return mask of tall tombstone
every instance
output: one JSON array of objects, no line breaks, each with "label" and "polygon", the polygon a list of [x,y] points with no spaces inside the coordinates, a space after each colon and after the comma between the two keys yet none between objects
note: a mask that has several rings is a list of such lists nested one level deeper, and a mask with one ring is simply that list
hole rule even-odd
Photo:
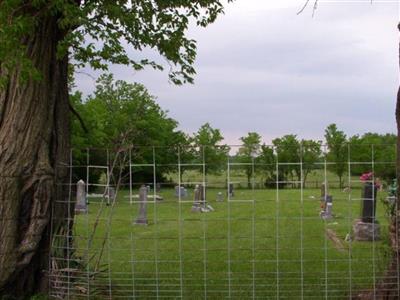
[{"label": "tall tombstone", "polygon": [[156,191],[157,193],[161,191],[161,183],[156,183]]},{"label": "tall tombstone", "polygon": [[326,198],[327,190],[326,183],[325,182],[321,184],[321,195],[320,199],[321,203],[321,207],[324,211],[325,209],[326,202]]},{"label": "tall tombstone", "polygon": [[201,185],[196,185],[194,193],[194,201],[191,212],[202,212],[206,213],[215,210],[210,206],[212,205],[208,205],[206,201],[205,191],[205,187],[204,186],[200,184]]},{"label": "tall tombstone", "polygon": [[76,213],[87,213],[87,209],[86,192],[86,185],[84,181],[83,180],[79,180],[77,183],[76,199],[75,210]]},{"label": "tall tombstone", "polygon": [[233,183],[229,183],[228,188],[228,193],[229,197],[234,197],[234,187]]},{"label": "tall tombstone", "polygon": [[135,220],[135,224],[140,225],[148,225],[147,214],[147,202],[148,190],[146,186],[142,185],[139,190],[139,211],[137,219]]},{"label": "tall tombstone", "polygon": [[374,182],[365,182],[362,187],[361,196],[362,203],[361,204],[361,214],[360,219],[357,219],[353,225],[353,229],[355,240],[362,241],[372,241],[380,239],[380,227],[379,223],[376,219],[376,207],[377,191],[378,189]]},{"label": "tall tombstone", "polygon": [[333,197],[330,195],[325,195],[324,208],[322,212],[321,210],[321,217],[326,220],[329,219],[333,218]]},{"label": "tall tombstone", "polygon": [[204,192],[204,190],[202,185],[197,185],[195,186],[194,195],[194,202],[191,211],[194,212],[200,212],[202,211],[202,207],[204,200],[204,196],[203,198]]},{"label": "tall tombstone", "polygon": [[375,221],[376,203],[377,191],[377,187],[371,182],[365,182],[362,188],[362,196],[361,194],[362,201],[361,218],[362,222],[369,223],[374,223]]},{"label": "tall tombstone", "polygon": [[321,201],[325,201],[325,197],[327,193],[327,187],[325,182],[321,184]]},{"label": "tall tombstone", "polygon": [[205,188],[201,183],[199,186],[199,200],[202,207],[205,207],[206,203],[205,192]]}]

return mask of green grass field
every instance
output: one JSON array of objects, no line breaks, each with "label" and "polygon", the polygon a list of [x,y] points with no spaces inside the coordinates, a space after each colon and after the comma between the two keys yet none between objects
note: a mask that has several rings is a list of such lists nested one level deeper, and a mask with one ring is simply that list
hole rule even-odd
[{"label": "green grass field", "polygon": [[[163,299],[216,299],[220,298],[247,299],[255,298],[264,299],[343,299],[358,291],[373,288],[374,279],[380,277],[388,262],[387,227],[384,208],[379,199],[386,197],[382,191],[378,193],[377,218],[381,225],[381,240],[374,242],[348,242],[344,241],[360,211],[360,189],[348,193],[332,189],[335,219],[324,221],[319,217],[320,205],[318,189],[250,190],[237,190],[232,202],[216,202],[216,194],[224,189],[208,189],[207,198],[215,211],[207,213],[192,213],[193,190],[183,202],[178,202],[172,189],[163,189],[161,194],[165,200],[155,203],[148,203],[149,226],[132,225],[138,213],[138,203],[129,204],[129,191],[119,191],[115,206],[111,207],[92,200],[88,215],[77,215],[75,222],[75,245],[78,254],[84,258],[101,256],[101,263],[106,272],[100,275],[108,281],[101,283],[88,279],[85,271],[80,274],[79,285],[85,287],[86,293],[101,288],[111,293],[112,298]],[[332,229],[342,241],[341,245],[335,244],[325,235],[326,229]],[[87,242],[93,231],[96,216],[101,216],[91,243]],[[95,258],[86,271],[93,272],[95,268]]]}]

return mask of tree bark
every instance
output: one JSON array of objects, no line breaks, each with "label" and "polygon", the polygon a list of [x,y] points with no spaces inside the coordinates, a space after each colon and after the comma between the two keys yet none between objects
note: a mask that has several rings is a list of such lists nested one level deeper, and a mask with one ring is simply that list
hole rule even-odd
[{"label": "tree bark", "polygon": [[23,39],[28,56],[43,77],[39,80],[30,79],[22,83],[19,76],[21,70],[17,67],[9,75],[10,79],[5,89],[0,91],[0,267],[0,298],[6,294],[18,299],[46,289],[48,282],[48,266],[51,236],[50,220],[54,218],[53,226],[59,226],[65,221],[67,195],[61,183],[65,183],[69,170],[68,166],[70,146],[67,74],[68,62],[67,56],[57,59],[57,44],[63,37],[63,33],[57,27],[57,16],[49,15],[40,18],[31,34]]}]

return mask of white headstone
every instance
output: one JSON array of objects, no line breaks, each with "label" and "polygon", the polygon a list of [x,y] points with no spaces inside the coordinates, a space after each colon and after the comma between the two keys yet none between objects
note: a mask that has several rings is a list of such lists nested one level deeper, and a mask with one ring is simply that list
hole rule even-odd
[{"label": "white headstone", "polygon": [[191,211],[194,212],[201,212],[201,189],[199,185],[196,185],[194,191],[194,200],[193,205]]},{"label": "white headstone", "polygon": [[224,201],[222,192],[218,192],[217,197],[217,202],[223,202]]},{"label": "white headstone", "polygon": [[75,212],[80,213],[87,213],[87,209],[86,192],[86,185],[84,181],[83,180],[79,180],[77,183],[76,202],[75,208]]}]

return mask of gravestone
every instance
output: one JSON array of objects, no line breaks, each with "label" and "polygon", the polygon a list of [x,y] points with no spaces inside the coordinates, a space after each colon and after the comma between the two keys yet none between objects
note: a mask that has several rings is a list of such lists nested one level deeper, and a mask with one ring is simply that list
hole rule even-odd
[{"label": "gravestone", "polygon": [[180,194],[180,187],[179,186],[175,186],[175,197],[179,198]]},{"label": "gravestone", "polygon": [[150,185],[147,185],[146,188],[147,188],[147,192],[148,194],[151,193],[151,189]]},{"label": "gravestone", "polygon": [[194,192],[194,201],[191,212],[207,212],[214,211],[214,210],[209,204],[208,206],[206,202],[205,191],[205,187],[202,185],[196,185]]},{"label": "gravestone", "polygon": [[192,212],[201,212],[201,210],[203,190],[202,186],[198,185],[195,186],[194,195],[194,201],[193,205],[191,209]]},{"label": "gravestone", "polygon": [[332,209],[333,211],[333,197],[330,195],[325,195],[324,207],[323,209],[320,213],[321,218],[324,219],[324,220],[333,218]]},{"label": "gravestone", "polygon": [[185,187],[181,187],[181,197],[185,198],[186,196],[187,198],[187,189]]},{"label": "gravestone", "polygon": [[327,188],[325,183],[322,183],[321,186],[321,201],[324,201],[325,203],[325,197],[327,193]]},{"label": "gravestone", "polygon": [[233,183],[229,183],[228,188],[228,193],[229,197],[234,197],[234,187]]},{"label": "gravestone", "polygon": [[87,208],[86,189],[86,185],[84,181],[83,180],[79,180],[77,183],[76,199],[75,212],[79,214],[80,213],[87,213]]},{"label": "gravestone", "polygon": [[161,184],[160,183],[156,183],[156,191],[157,193],[161,191]]},{"label": "gravestone", "polygon": [[397,179],[393,179],[392,183],[393,184],[389,185],[388,190],[387,202],[391,205],[395,205],[397,198]]},{"label": "gravestone", "polygon": [[182,186],[178,187],[180,186],[175,186],[175,195],[178,199],[179,197],[183,198],[187,197],[187,192],[186,188],[185,188]]},{"label": "gravestone", "polygon": [[218,192],[217,195],[217,200],[215,201],[219,202],[223,202],[224,200],[222,192]]},{"label": "gravestone", "polygon": [[355,240],[362,241],[372,241],[380,239],[380,226],[378,222],[375,217],[376,213],[376,208],[377,186],[372,182],[365,182],[362,188],[361,201],[362,199],[361,208],[361,217],[355,221],[353,225],[353,229]]},{"label": "gravestone", "polygon": [[107,186],[105,189],[104,196],[106,199],[107,200],[106,205],[110,205],[110,202],[113,202],[115,198],[116,192],[115,193],[115,188],[111,186]]},{"label": "gravestone", "polygon": [[146,225],[148,224],[147,215],[147,196],[148,190],[146,186],[142,185],[140,189],[139,190],[139,211],[138,216],[134,223],[138,225]]},{"label": "gravestone", "polygon": [[333,213],[332,215],[333,207],[333,198],[332,196],[328,194],[328,191],[326,183],[322,183],[321,188],[321,196],[320,200],[321,202],[321,206],[320,217],[325,220],[333,218]]},{"label": "gravestone", "polygon": [[362,222],[368,223],[372,223],[375,222],[376,200],[377,193],[377,189],[375,185],[371,182],[367,182],[363,184],[362,193],[362,207],[361,218]]}]

